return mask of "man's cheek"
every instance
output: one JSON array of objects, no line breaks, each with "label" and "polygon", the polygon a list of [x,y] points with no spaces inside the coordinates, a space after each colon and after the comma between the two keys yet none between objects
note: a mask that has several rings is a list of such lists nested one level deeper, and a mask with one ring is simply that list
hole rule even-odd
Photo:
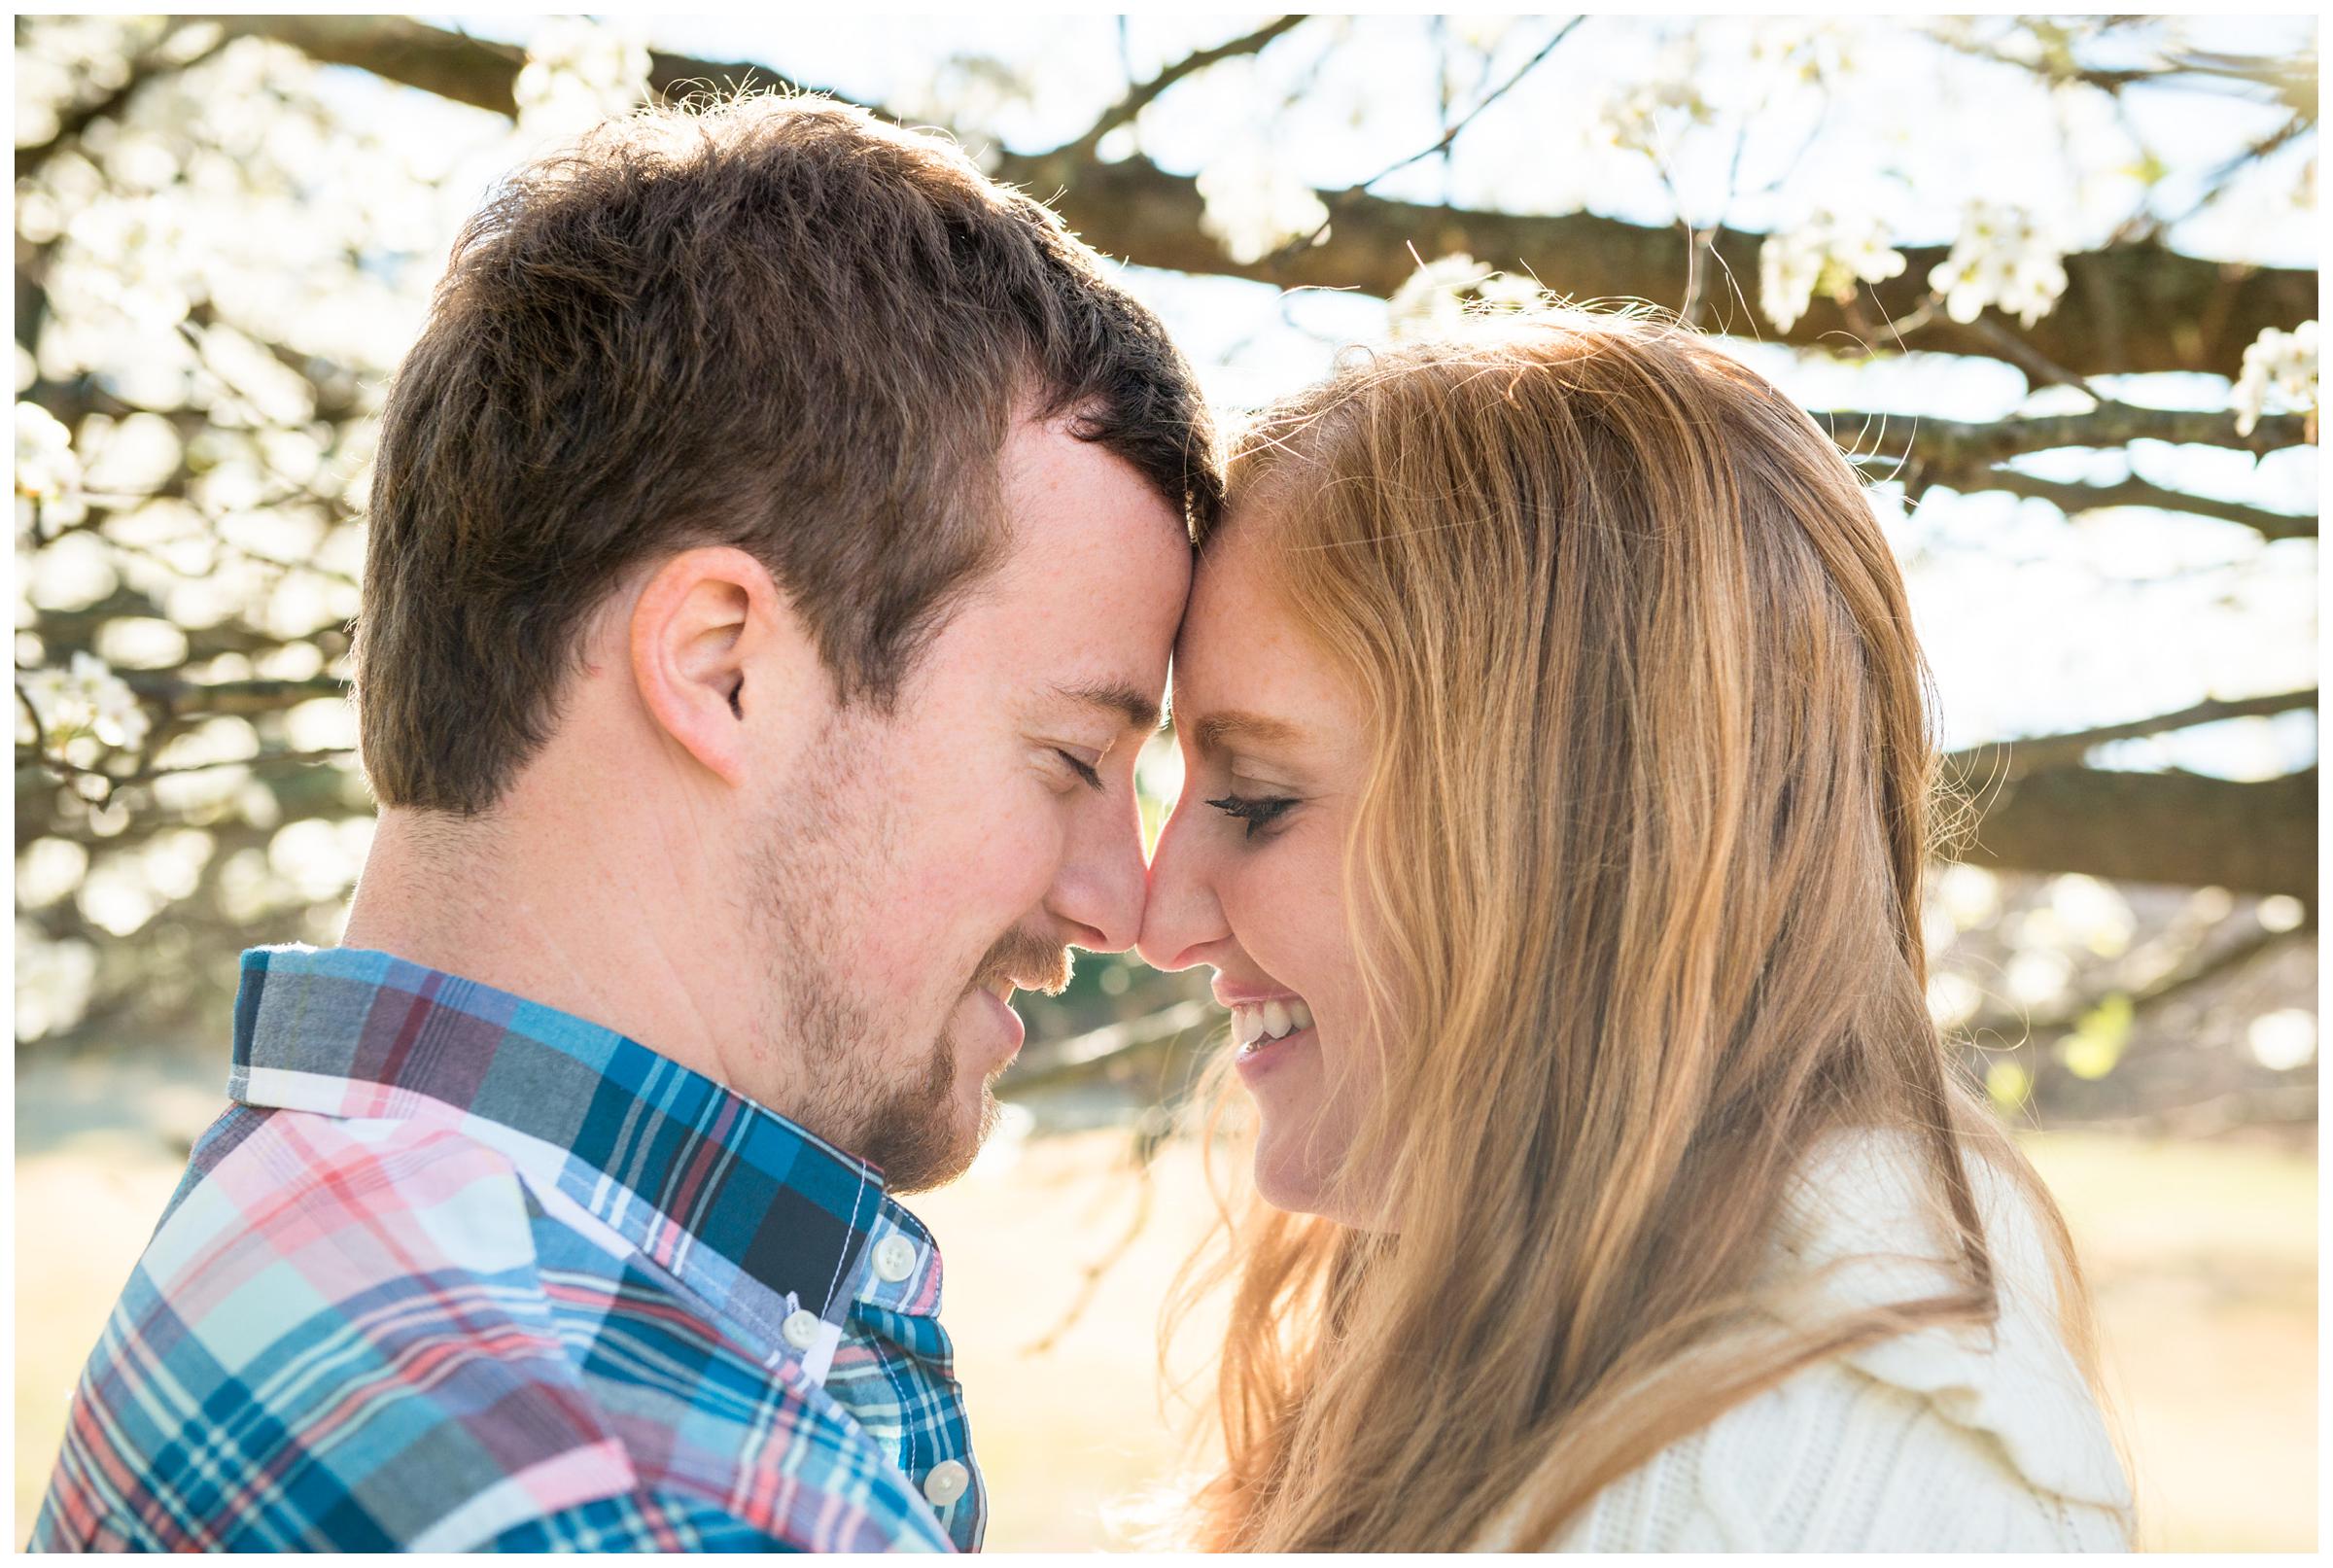
[{"label": "man's cheek", "polygon": [[1060,871],[1066,841],[1062,813],[1047,799],[1006,810],[965,810],[948,824],[945,845],[935,856],[930,871],[935,884],[949,885],[957,908],[1002,914],[1007,922],[1018,919],[1039,900]]}]

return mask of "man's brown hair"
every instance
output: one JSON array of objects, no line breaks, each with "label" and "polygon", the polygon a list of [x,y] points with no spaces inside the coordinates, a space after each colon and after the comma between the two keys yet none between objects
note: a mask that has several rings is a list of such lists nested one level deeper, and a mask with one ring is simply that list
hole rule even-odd
[{"label": "man's brown hair", "polygon": [[1073,432],[1127,460],[1196,529],[1221,505],[1211,426],[1193,374],[1153,315],[1101,276],[1098,260],[1041,204],[989,180],[953,145],[820,98],[754,97],[701,110],[658,109],[601,126],[574,149],[514,174],[460,235],[423,333],[398,374],[381,425],[356,664],[364,761],[381,804],[475,814],[490,807],[548,734],[591,612],[633,566],[698,543],[735,544],[766,563],[806,619],[845,699],[888,706],[923,644],[1004,550],[995,461],[1015,419],[1070,417]]}]

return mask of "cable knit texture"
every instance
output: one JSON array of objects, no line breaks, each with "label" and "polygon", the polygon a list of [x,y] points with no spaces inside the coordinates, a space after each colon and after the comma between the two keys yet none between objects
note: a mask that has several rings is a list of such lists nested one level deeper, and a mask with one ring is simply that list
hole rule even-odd
[{"label": "cable knit texture", "polygon": [[[2056,1293],[2037,1216],[2005,1176],[1971,1157],[1969,1165],[2002,1300],[1998,1329],[1933,1328],[1899,1337],[1806,1370],[1724,1414],[1604,1490],[1560,1539],[1564,1551],[2129,1551],[2130,1488],[2097,1406],[2056,1329]],[[1788,1202],[1765,1282],[1804,1278],[1828,1265],[1809,1313],[1912,1301],[1955,1288],[1924,1165],[1908,1135],[1860,1132],[1835,1137],[1806,1162]],[[1519,1500],[1485,1543],[1507,1551],[1523,1520]]]}]

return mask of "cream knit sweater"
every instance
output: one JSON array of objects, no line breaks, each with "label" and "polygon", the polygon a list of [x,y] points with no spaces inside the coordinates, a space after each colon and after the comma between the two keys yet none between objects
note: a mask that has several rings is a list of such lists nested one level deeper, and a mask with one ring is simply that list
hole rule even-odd
[{"label": "cream knit sweater", "polygon": [[[2055,1292],[2036,1216],[2002,1174],[1969,1161],[2003,1303],[1997,1335],[1941,1327],[1907,1335],[1810,1369],[1732,1410],[1604,1490],[1560,1540],[1565,1551],[2059,1551],[2129,1550],[2130,1489],[2099,1411],[2054,1326]],[[1858,1133],[1835,1138],[1808,1160],[1787,1208],[1768,1281],[1804,1277],[1823,1265],[1852,1259],[1824,1278],[1818,1299],[1826,1309],[1906,1301],[1953,1288],[1913,1144],[1897,1134]],[[1487,1550],[1508,1550],[1521,1522],[1519,1503],[1485,1535]]]}]

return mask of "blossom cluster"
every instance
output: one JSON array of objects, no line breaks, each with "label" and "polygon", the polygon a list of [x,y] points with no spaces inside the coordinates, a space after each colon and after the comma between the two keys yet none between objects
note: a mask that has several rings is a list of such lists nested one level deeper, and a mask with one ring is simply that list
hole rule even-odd
[{"label": "blossom cluster", "polygon": [[1989,305],[2015,315],[2028,328],[2049,312],[2066,290],[2065,247],[2029,214],[2012,208],[1980,200],[1969,204],[1961,232],[1946,260],[1931,270],[1929,283],[1943,296],[1947,313],[1956,323],[1973,323]]},{"label": "blossom cluster", "polygon": [[1601,127],[1610,145],[1659,159],[1664,158],[1669,129],[1681,118],[1686,124],[1707,124],[1715,119],[1720,109],[1703,90],[1699,45],[1689,37],[1670,41],[1649,72],[1637,80],[1614,83],[1603,89],[1592,109],[1594,122]]},{"label": "blossom cluster", "polygon": [[[159,75],[73,146],[45,160],[17,186],[19,241],[45,249],[42,288],[48,303],[32,357],[39,377],[62,384],[92,376],[139,409],[217,411],[213,424],[304,426],[317,412],[302,376],[281,366],[255,408],[221,406],[249,401],[253,387],[206,363],[205,345],[216,324],[252,324],[271,346],[319,357],[357,375],[386,374],[419,328],[443,252],[474,198],[474,191],[438,186],[437,124],[406,137],[339,125],[325,101],[317,68],[293,50],[259,38],[239,38],[184,70]],[[39,31],[23,53],[42,53],[49,34]],[[197,304],[208,327],[189,324]]]},{"label": "blossom cluster", "polygon": [[1453,253],[1419,267],[1388,300],[1388,334],[1395,340],[1421,338],[1447,332],[1461,326],[1469,313],[1514,313],[1542,308],[1553,299],[1534,279],[1487,268],[1466,253]]},{"label": "blossom cluster", "polygon": [[2241,373],[2231,394],[2240,435],[2249,436],[2256,427],[2270,394],[2313,415],[2318,407],[2318,323],[2310,319],[2288,332],[2274,328],[2264,330],[2244,354]]},{"label": "blossom cluster", "polygon": [[1875,283],[1903,273],[1907,259],[1887,243],[1885,226],[1876,218],[1845,219],[1818,210],[1805,226],[1767,236],[1760,250],[1760,302],[1762,311],[1779,331],[1787,331],[1803,316],[1816,293],[1843,300],[1850,297],[1857,282]]},{"label": "blossom cluster", "polygon": [[19,401],[15,408],[16,452],[15,484],[18,531],[28,530],[44,512],[52,523],[78,520],[60,514],[64,507],[78,512],[82,473],[69,430],[37,404]]},{"label": "blossom cluster", "polygon": [[101,659],[86,651],[76,651],[68,668],[47,667],[22,674],[18,686],[38,718],[49,753],[61,759],[72,740],[89,734],[107,746],[132,750],[142,744],[150,728],[150,719],[129,686]]},{"label": "blossom cluster", "polygon": [[513,84],[522,135],[560,137],[579,132],[605,119],[630,111],[647,95],[652,56],[640,31],[571,17],[546,17],[529,42],[526,61]]},{"label": "blossom cluster", "polygon": [[1235,262],[1253,263],[1290,242],[1322,230],[1330,212],[1310,188],[1288,171],[1268,148],[1250,145],[1239,148],[1206,165],[1197,177],[1197,187],[1204,204],[1201,229],[1222,244]]}]

